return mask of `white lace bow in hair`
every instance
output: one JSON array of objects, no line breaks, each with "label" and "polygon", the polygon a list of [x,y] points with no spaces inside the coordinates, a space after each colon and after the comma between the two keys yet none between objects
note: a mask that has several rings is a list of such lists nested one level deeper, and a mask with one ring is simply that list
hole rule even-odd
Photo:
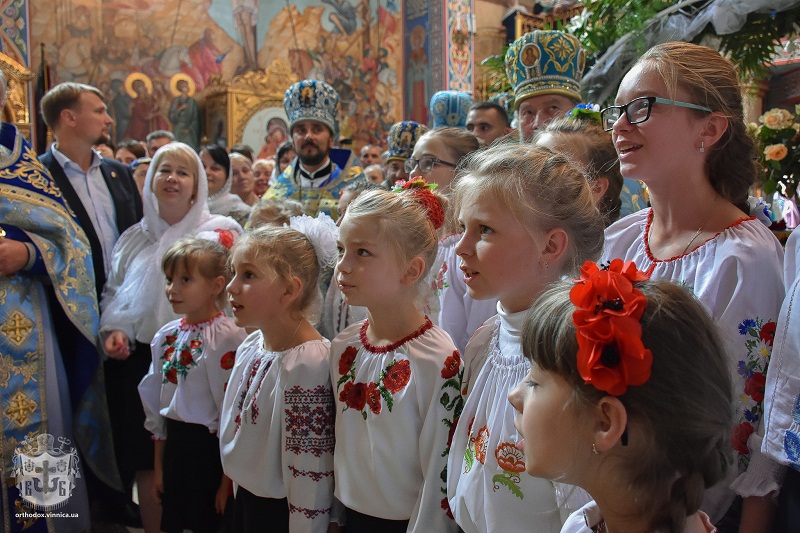
[{"label": "white lace bow in hair", "polygon": [[333,220],[326,213],[319,213],[316,218],[305,215],[291,217],[289,223],[289,227],[303,233],[309,240],[313,246],[317,256],[318,262],[321,267],[331,267],[335,266],[338,256],[337,242],[338,236],[338,228]]}]

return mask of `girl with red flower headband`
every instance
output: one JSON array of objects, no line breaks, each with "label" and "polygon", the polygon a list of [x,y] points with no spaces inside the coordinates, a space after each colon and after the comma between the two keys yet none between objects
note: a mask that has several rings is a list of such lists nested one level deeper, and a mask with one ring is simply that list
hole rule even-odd
[{"label": "girl with red flower headband", "polygon": [[444,212],[441,198],[422,184],[399,184],[397,193],[378,190],[362,192],[349,206],[339,228],[339,258],[334,278],[347,304],[367,307],[369,317],[346,328],[332,341],[330,369],[336,403],[336,445],[334,465],[337,497],[346,508],[347,533],[386,532],[453,532],[457,530],[445,498],[446,461],[452,431],[463,404],[461,392],[462,359],[448,335],[421,312],[430,292],[429,272],[437,254],[436,226],[443,222]]},{"label": "girl with red flower headband", "polygon": [[720,330],[703,306],[684,288],[666,281],[651,281],[632,264],[616,260],[601,267],[587,261],[575,283],[561,281],[539,297],[527,314],[522,334],[523,351],[532,369],[508,396],[516,412],[514,423],[523,439],[515,444],[525,455],[525,470],[529,475],[583,487],[595,499],[567,519],[561,533],[587,533],[605,531],[695,533],[716,531],[705,513],[699,511],[706,489],[725,477],[733,458],[729,442],[733,422],[732,381]]},{"label": "girl with red flower headband", "polygon": [[[514,412],[507,400],[507,394],[528,372],[531,364],[523,357],[520,334],[525,312],[548,285],[564,276],[575,276],[582,261],[599,256],[603,235],[603,218],[594,204],[586,177],[565,157],[543,148],[515,143],[492,146],[468,159],[455,186],[456,212],[463,231],[455,248],[460,264],[460,273],[472,299],[498,299],[497,313],[474,333],[465,351],[465,387],[467,399],[455,434],[448,464],[448,495],[457,523],[467,533],[526,531],[548,533],[560,531],[563,509],[580,507],[589,497],[573,487],[555,486],[552,482],[521,475],[525,467],[525,455],[513,446],[518,437],[513,425]],[[529,520],[532,512],[538,520]]]},{"label": "girl with red flower headband", "polygon": [[229,253],[224,246],[214,241],[197,238],[178,240],[164,255],[161,266],[167,278],[166,293],[174,312],[184,317],[167,323],[156,333],[151,343],[152,361],[149,372],[141,381],[138,388],[145,414],[145,428],[152,433],[155,444],[153,499],[162,505],[161,531],[217,531],[231,486],[230,480],[222,474],[217,434],[219,427],[220,409],[237,348],[246,336],[245,330],[236,326],[234,320],[222,313],[226,306],[225,287],[229,279],[227,264]]},{"label": "girl with red flower headband", "polygon": [[605,127],[611,130],[623,177],[644,181],[650,193],[651,206],[618,221],[607,228],[603,261],[618,258],[634,262],[653,279],[666,279],[689,287],[721,327],[729,359],[728,372],[733,376],[737,423],[730,442],[738,458],[726,479],[706,493],[703,508],[722,531],[759,531],[770,526],[774,512],[773,495],[779,490],[785,469],[761,451],[764,428],[763,381],[769,365],[773,342],[771,334],[785,293],[782,277],[783,249],[771,231],[754,216],[749,216],[748,191],[757,177],[754,141],[745,129],[743,92],[736,67],[716,50],[691,43],[673,42],[658,44],[643,54],[622,80],[614,106],[602,111]]},{"label": "girl with red flower headband", "polygon": [[239,326],[255,329],[238,348],[235,364],[223,402],[220,424],[220,450],[224,471],[236,485],[232,533],[272,531],[277,532],[301,531],[324,533],[336,518],[331,515],[333,499],[333,400],[328,365],[330,342],[319,334],[312,324],[318,319],[322,295],[318,284],[321,270],[332,266],[336,258],[336,225],[327,215],[291,217],[288,227],[265,225],[246,233],[234,247],[230,263],[234,276],[227,288],[235,320]]}]

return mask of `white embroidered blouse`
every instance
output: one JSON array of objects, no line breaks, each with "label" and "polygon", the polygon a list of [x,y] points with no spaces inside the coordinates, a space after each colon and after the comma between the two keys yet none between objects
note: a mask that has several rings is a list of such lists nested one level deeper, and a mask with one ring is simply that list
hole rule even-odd
[{"label": "white embroidered blouse", "polygon": [[246,336],[244,329],[237,327],[233,319],[220,313],[211,320],[197,324],[191,324],[182,319],[175,320],[165,325],[156,333],[151,344],[152,361],[149,373],[143,378],[138,387],[146,416],[145,427],[158,440],[166,439],[166,418],[189,423],[206,425],[211,433],[217,433],[219,426],[219,413],[237,349]]},{"label": "white embroidered blouse", "polygon": [[407,338],[390,345],[379,347],[371,346],[366,337],[367,321],[351,325],[333,340],[331,350],[330,375],[335,387],[337,444],[335,454],[336,496],[344,506],[366,515],[395,520],[409,520],[408,532],[456,532],[456,525],[449,514],[444,483],[450,432],[463,404],[461,389],[462,361],[449,336],[427,319],[425,325]]},{"label": "white embroidered blouse", "polygon": [[330,342],[325,339],[309,341],[287,351],[273,352],[265,349],[262,331],[255,331],[245,339],[236,354],[236,360],[224,399],[220,420],[220,445],[224,473],[240,486],[259,497],[279,499],[287,498],[290,512],[289,522],[291,532],[327,532],[333,495],[334,412],[328,364]]},{"label": "white embroidered blouse", "polygon": [[618,221],[605,230],[606,243],[601,262],[617,258],[634,261],[638,268],[650,274],[652,279],[666,279],[688,287],[707,308],[719,327],[730,358],[730,370],[734,385],[735,423],[733,445],[737,459],[728,478],[706,493],[702,509],[710,515],[712,521],[717,521],[730,505],[735,495],[733,491],[743,496],[763,496],[778,488],[782,472],[779,465],[761,453],[765,377],[772,350],[778,313],[784,297],[783,274],[783,251],[778,241],[763,223],[753,217],[743,218],[687,254],[664,260],[655,259],[648,248],[647,236],[653,210],[645,209]]},{"label": "white embroidered blouse", "polygon": [[454,435],[448,465],[448,498],[457,523],[467,533],[522,531],[549,533],[558,532],[568,513],[590,500],[582,489],[531,476],[526,473],[524,453],[514,446],[519,438],[514,422],[515,411],[508,399],[508,394],[530,371],[530,363],[522,352],[521,333],[526,311],[508,314],[497,304],[498,316],[489,320],[475,332],[467,347],[465,363],[464,389],[468,392],[465,406]]}]

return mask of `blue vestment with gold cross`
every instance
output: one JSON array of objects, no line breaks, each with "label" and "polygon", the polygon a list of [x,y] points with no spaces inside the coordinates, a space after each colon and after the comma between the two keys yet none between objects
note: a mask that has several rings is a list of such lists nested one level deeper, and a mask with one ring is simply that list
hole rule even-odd
[{"label": "blue vestment with gold cross", "polygon": [[288,165],[275,184],[268,189],[262,198],[291,198],[302,202],[305,214],[314,217],[320,212],[326,213],[334,220],[338,220],[338,204],[341,193],[349,184],[360,179],[365,179],[362,169],[354,164],[355,158],[352,150],[332,149],[330,156],[333,168],[331,174],[320,187],[301,187],[300,182],[300,177],[297,169],[298,157]]},{"label": "blue vestment with gold cross", "polygon": [[26,243],[36,254],[32,268],[0,278],[0,416],[3,422],[0,437],[0,466],[2,526],[3,531],[68,531],[90,517],[66,522],[51,518],[17,518],[16,513],[31,510],[19,496],[14,480],[14,452],[26,440],[35,441],[38,435],[48,433],[61,442],[68,438],[70,445],[80,450],[83,471],[91,466],[100,479],[112,486],[119,486],[110,438],[101,360],[96,348],[99,319],[93,267],[89,242],[50,174],[12,124],[1,124],[0,136],[0,225],[6,238]]}]

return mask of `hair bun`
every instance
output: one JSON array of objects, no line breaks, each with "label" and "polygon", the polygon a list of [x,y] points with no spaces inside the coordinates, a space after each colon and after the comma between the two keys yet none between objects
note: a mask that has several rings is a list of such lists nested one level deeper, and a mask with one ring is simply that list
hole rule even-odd
[{"label": "hair bun", "polygon": [[428,184],[422,177],[415,180],[398,180],[395,184],[393,191],[398,193],[405,190],[421,205],[426,209],[429,219],[437,231],[444,224],[445,216],[445,209],[441,202],[432,191],[439,185],[435,184]]}]

